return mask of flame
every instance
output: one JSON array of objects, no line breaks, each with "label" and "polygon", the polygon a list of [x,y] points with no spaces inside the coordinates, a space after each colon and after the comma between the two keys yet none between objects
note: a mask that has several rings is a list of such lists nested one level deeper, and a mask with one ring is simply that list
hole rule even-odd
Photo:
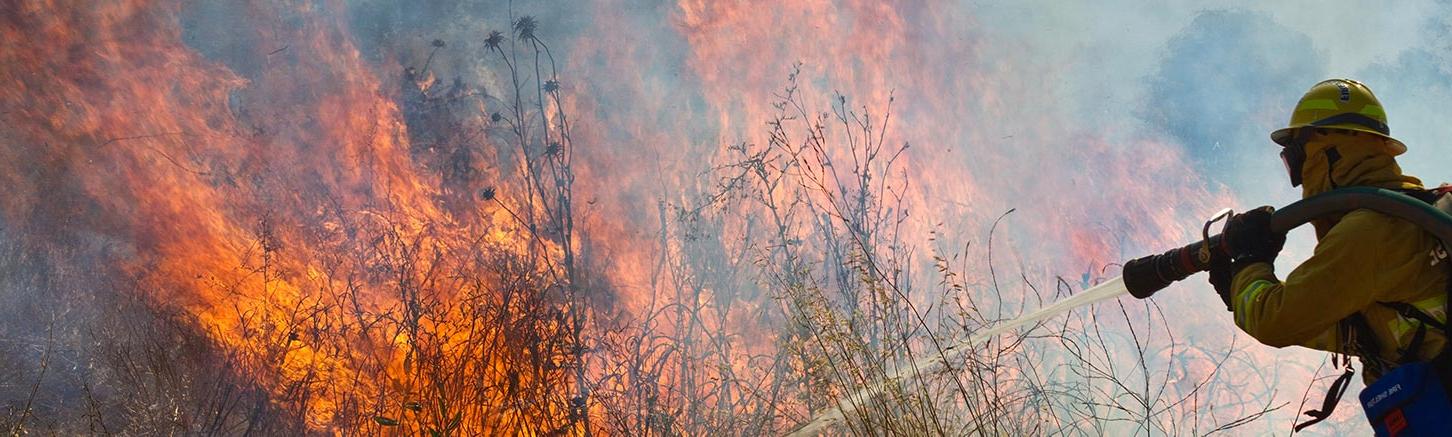
[{"label": "flame", "polygon": [[[897,167],[871,170],[903,196],[899,235],[907,247],[932,248],[941,241],[978,241],[1013,207],[1001,230],[1010,258],[1047,273],[1097,268],[1196,235],[1195,218],[1235,199],[1221,188],[1207,187],[1176,146],[1137,132],[1084,124],[1056,100],[1055,66],[999,62],[995,51],[1025,49],[993,39],[964,11],[933,3],[898,6],[866,0],[787,2],[763,15],[760,4],[680,0],[660,27],[629,35],[640,19],[616,1],[596,2],[591,27],[560,59],[578,78],[533,121],[554,127],[575,113],[576,168],[577,234],[525,226],[521,217],[549,211],[525,177],[540,144],[507,145],[497,103],[482,98],[461,111],[463,119],[412,121],[405,105],[435,84],[433,72],[403,74],[396,61],[366,61],[336,3],[239,6],[242,34],[226,56],[209,56],[186,44],[180,19],[186,5],[135,0],[79,6],[57,1],[24,2],[0,21],[4,41],[26,41],[0,48],[0,117],[9,128],[0,160],[3,220],[40,246],[99,240],[115,246],[113,264],[159,307],[182,310],[223,349],[243,355],[243,372],[315,430],[356,430],[381,417],[415,417],[428,426],[459,425],[480,434],[510,430],[579,431],[580,372],[596,380],[620,380],[633,371],[641,381],[679,387],[726,375],[764,382],[772,373],[760,363],[785,341],[772,297],[742,277],[712,283],[679,266],[748,270],[755,210],[695,228],[674,220],[712,187],[699,176],[732,159],[725,144],[769,142],[762,134],[795,63],[797,94],[815,111],[834,107],[875,120],[887,150],[908,144]],[[722,333],[711,348],[654,349],[627,334],[649,330],[661,334]],[[675,70],[657,69],[655,31],[675,39],[683,51]],[[623,345],[648,350],[633,358],[599,354],[572,363],[591,349]],[[825,250],[805,217],[790,236],[812,250]],[[483,147],[460,148],[442,133],[457,125]],[[813,401],[783,401],[781,413],[804,417]],[[835,163],[852,163],[857,151],[834,147],[823,152]],[[589,417],[606,422],[614,413],[598,402],[590,404]],[[704,397],[722,403],[746,389],[723,388]],[[471,405],[420,406],[432,399],[469,399]],[[460,157],[470,159],[466,177],[447,174]],[[628,361],[642,357],[668,364],[641,370]],[[670,73],[672,80],[605,80]],[[495,73],[484,89],[505,89],[503,74]],[[975,266],[970,281],[982,281],[987,266]],[[1186,381],[1207,370],[1186,364]],[[596,330],[578,339],[582,319]],[[691,244],[695,232],[721,232]],[[665,402],[691,402],[683,390]],[[721,359],[694,363],[691,352]],[[707,316],[688,321],[687,306]],[[525,398],[551,401],[521,406]]]},{"label": "flame", "polygon": [[[441,276],[468,271],[506,286],[506,272],[482,272],[486,260],[469,261],[470,250],[488,246],[507,265],[534,253],[558,257],[555,241],[526,241],[508,211],[524,208],[505,198],[464,218],[440,207],[446,190],[414,162],[396,99],[352,46],[343,23],[312,7],[250,8],[254,44],[236,57],[259,65],[247,78],[183,45],[178,22],[179,6],[137,1],[73,8],[59,2],[27,3],[0,28],[7,41],[26,41],[0,54],[7,124],[16,128],[7,144],[3,180],[16,191],[4,199],[5,218],[39,241],[66,241],[96,235],[126,245],[118,263],[158,305],[186,310],[221,346],[249,357],[246,370],[279,399],[292,399],[312,427],[356,426],[360,411],[377,410],[368,399],[387,393],[393,404],[418,396],[424,375],[448,369],[419,369],[410,362],[428,348],[462,355],[469,335],[502,335],[506,329],[461,326],[471,306],[453,303],[436,318],[386,321],[387,315],[407,316],[420,298],[449,302],[464,298],[471,286]],[[497,361],[459,366],[501,384],[528,385],[530,375],[504,376]],[[525,262],[515,274],[531,277],[551,274],[553,268]],[[511,413],[470,412],[471,423],[497,419],[506,424]],[[554,320],[542,330],[563,329]]]}]

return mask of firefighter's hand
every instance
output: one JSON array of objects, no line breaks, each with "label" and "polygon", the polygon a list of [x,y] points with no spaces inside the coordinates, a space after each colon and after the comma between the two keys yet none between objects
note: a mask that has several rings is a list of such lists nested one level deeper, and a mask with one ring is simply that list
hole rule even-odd
[{"label": "firefighter's hand", "polygon": [[1271,218],[1274,208],[1270,206],[1264,206],[1239,214],[1233,215],[1228,219],[1223,233],[1233,262],[1240,265],[1262,262],[1272,263],[1284,246],[1286,236],[1285,232],[1275,232],[1270,229]]},{"label": "firefighter's hand", "polygon": [[1209,281],[1226,306],[1227,311],[1232,310],[1231,303],[1232,290],[1231,285],[1235,273],[1232,268],[1232,263],[1228,257],[1220,254],[1216,254],[1212,256],[1208,272],[1209,276]]}]

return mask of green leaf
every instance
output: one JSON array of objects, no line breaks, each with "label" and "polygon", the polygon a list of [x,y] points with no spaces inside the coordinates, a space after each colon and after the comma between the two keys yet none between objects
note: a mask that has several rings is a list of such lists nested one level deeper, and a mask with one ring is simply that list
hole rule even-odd
[{"label": "green leaf", "polygon": [[386,426],[398,426],[399,422],[396,420],[387,417],[381,416],[375,416],[374,421],[381,425]]},{"label": "green leaf", "polygon": [[409,410],[417,412],[422,410],[422,404],[415,401],[411,401],[404,403],[404,407]]}]

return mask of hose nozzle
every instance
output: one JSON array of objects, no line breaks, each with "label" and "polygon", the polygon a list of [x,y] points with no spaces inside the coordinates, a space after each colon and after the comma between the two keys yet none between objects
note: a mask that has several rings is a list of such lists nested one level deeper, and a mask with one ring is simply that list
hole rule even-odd
[{"label": "hose nozzle", "polygon": [[[1222,237],[1218,234],[1204,241],[1194,243],[1159,254],[1138,258],[1125,263],[1123,269],[1124,283],[1130,294],[1137,298],[1146,298],[1176,282],[1198,272],[1208,270],[1211,252],[1220,248],[1219,240]],[[1202,260],[1201,253],[1208,255]]]}]

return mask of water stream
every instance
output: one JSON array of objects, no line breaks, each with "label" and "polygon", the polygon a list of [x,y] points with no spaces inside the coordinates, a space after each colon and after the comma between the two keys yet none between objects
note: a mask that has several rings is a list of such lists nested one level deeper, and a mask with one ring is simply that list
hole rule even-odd
[{"label": "water stream", "polygon": [[1079,293],[1023,315],[1015,319],[975,333],[969,337],[946,346],[944,352],[920,359],[912,363],[897,365],[883,381],[867,386],[838,400],[836,407],[818,414],[815,418],[789,435],[794,437],[814,435],[834,424],[840,423],[847,413],[855,411],[856,406],[866,404],[892,383],[907,382],[902,378],[936,374],[945,369],[949,361],[955,361],[975,345],[1000,334],[1070,310],[1127,294],[1122,277],[1117,277]]}]

